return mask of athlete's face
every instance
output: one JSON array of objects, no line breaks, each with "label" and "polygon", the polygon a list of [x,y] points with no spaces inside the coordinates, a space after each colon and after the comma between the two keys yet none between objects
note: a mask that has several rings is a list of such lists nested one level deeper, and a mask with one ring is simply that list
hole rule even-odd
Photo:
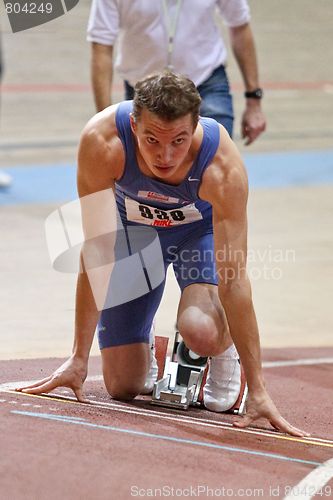
[{"label": "athlete's face", "polygon": [[139,151],[146,165],[153,175],[159,178],[167,180],[175,173],[185,160],[190,148],[194,131],[193,123],[191,113],[173,121],[164,121],[154,114],[143,108],[140,118],[135,122],[131,115],[131,124],[132,130],[136,138]]}]

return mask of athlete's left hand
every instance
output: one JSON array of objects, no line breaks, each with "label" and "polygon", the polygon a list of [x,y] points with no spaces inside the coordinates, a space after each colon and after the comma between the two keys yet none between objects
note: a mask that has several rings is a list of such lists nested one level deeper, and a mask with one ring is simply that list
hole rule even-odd
[{"label": "athlete's left hand", "polygon": [[249,395],[246,406],[246,414],[241,419],[234,422],[234,426],[240,428],[245,428],[260,418],[266,418],[275,429],[284,433],[299,437],[309,437],[310,434],[293,426],[282,417],[279,412],[274,403],[266,391],[265,389],[258,394],[254,393]]},{"label": "athlete's left hand", "polygon": [[266,120],[264,115],[262,111],[260,102],[253,99],[248,99],[246,107],[242,117],[241,128],[241,134],[243,139],[245,139],[245,145],[248,145],[254,142],[259,135],[266,129]]}]

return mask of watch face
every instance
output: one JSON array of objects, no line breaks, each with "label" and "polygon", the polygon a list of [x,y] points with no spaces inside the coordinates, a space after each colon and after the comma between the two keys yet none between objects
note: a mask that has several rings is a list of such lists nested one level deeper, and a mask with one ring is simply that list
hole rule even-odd
[{"label": "watch face", "polygon": [[249,91],[245,92],[245,97],[248,98],[261,99],[263,96],[263,90],[260,88],[255,89],[257,90]]}]

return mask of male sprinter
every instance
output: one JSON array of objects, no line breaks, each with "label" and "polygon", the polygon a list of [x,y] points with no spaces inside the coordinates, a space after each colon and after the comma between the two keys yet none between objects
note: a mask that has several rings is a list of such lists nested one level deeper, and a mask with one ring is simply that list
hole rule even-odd
[{"label": "male sprinter", "polygon": [[[86,261],[92,256],[101,256],[114,251],[101,238],[96,240],[93,247],[85,251],[96,224],[101,225],[111,218],[115,219],[117,208],[123,225],[155,226],[159,236],[165,267],[172,262],[182,292],[178,310],[177,325],[187,347],[199,355],[211,357],[208,377],[204,390],[204,402],[207,408],[216,411],[225,411],[234,405],[240,391],[240,374],[237,351],[245,371],[249,392],[246,416],[234,424],[239,427],[245,427],[264,416],[275,429],[297,436],[305,436],[304,432],[290,425],[280,414],[266,391],[261,366],[259,334],[251,296],[251,287],[246,273],[247,231],[246,209],[248,192],[247,177],[238,151],[224,128],[211,118],[199,118],[200,97],[192,81],[171,72],[165,72],[142,79],[136,84],[134,101],[126,101],[107,108],[89,121],[83,132],[79,149],[78,188],[80,198],[114,189],[118,206],[103,206],[103,193],[97,212],[100,219],[95,221],[87,206],[82,209],[86,240],[81,253],[82,271],[79,275],[77,285],[75,339],[72,356],[49,377],[21,390],[36,394],[49,391],[59,386],[71,387],[79,401],[84,401],[82,386],[87,374],[87,363],[95,329],[98,322],[105,385],[111,396],[117,399],[132,399],[147,387],[146,379],[153,366],[149,339],[152,322],[162,296],[164,283],[135,299],[98,312]],[[215,259],[208,259],[211,252],[215,247]]]}]

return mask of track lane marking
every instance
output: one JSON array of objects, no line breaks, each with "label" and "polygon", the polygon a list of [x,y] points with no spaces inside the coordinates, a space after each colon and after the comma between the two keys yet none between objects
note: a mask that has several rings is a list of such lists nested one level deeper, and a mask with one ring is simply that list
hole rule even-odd
[{"label": "track lane marking", "polygon": [[142,437],[150,438],[158,440],[175,442],[182,444],[188,444],[197,446],[210,448],[255,456],[302,464],[303,465],[314,465],[318,466],[322,463],[314,461],[299,459],[282,455],[271,453],[249,450],[243,448],[233,447],[200,441],[174,437],[161,434],[150,433],[117,427],[91,423],[86,421],[82,418],[74,418],[61,415],[54,415],[16,410],[12,410],[11,413],[19,415],[57,421],[76,425],[80,425],[101,430],[105,430],[132,435]]},{"label": "track lane marking", "polygon": [[[285,496],[283,500],[291,500],[297,498],[297,500],[309,500],[313,498],[317,493],[324,490],[325,486],[333,477],[333,458],[321,464],[315,469],[306,476],[297,484],[291,488],[291,493]],[[327,498],[333,494],[333,488],[330,488],[330,495],[320,495]]]},{"label": "track lane marking", "polygon": [[331,357],[323,358],[307,358],[295,360],[268,361],[264,362],[263,363],[263,368],[285,367],[290,366],[290,367],[295,366],[308,366],[326,364],[333,364],[333,358]]},{"label": "track lane marking", "polygon": [[134,408],[116,403],[112,403],[93,401],[90,403],[83,403],[79,402],[74,398],[69,398],[64,396],[42,395],[36,395],[11,391],[6,392],[15,395],[21,395],[66,403],[71,404],[82,405],[87,407],[92,406],[99,408],[146,417],[174,421],[178,423],[186,423],[223,430],[255,435],[261,437],[267,437],[279,440],[290,441],[313,446],[317,446],[333,448],[333,441],[321,438],[299,438],[283,434],[276,431],[262,430],[255,428],[240,429],[235,427],[230,423],[224,422],[216,422],[198,417],[185,416],[168,413],[161,413],[155,410]]},{"label": "track lane marking", "polygon": [[[333,364],[333,357],[323,357],[319,358],[303,358],[292,360],[263,361],[263,368],[269,368],[291,366],[308,366],[326,364]],[[38,379],[27,381],[17,381],[0,384],[0,392],[7,391],[5,390],[18,388],[25,385],[29,385],[34,383],[39,380]],[[103,381],[103,375],[96,375],[94,376],[88,376],[85,382]]]}]

